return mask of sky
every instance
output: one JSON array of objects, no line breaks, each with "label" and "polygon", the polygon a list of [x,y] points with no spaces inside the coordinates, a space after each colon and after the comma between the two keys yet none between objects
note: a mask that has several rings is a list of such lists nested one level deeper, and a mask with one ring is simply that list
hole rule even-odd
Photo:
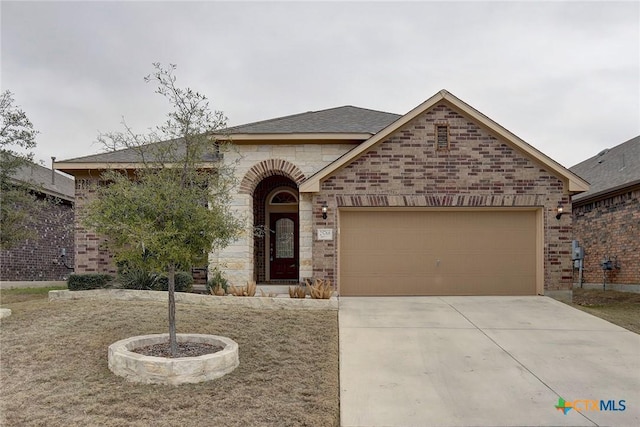
[{"label": "sky", "polygon": [[96,141],[99,132],[120,131],[122,118],[140,134],[161,123],[170,107],[143,78],[154,71],[151,63],[177,64],[178,86],[193,88],[207,96],[213,109],[225,112],[230,126],[299,113],[346,105],[404,114],[444,88],[567,168],[640,134],[640,1],[538,2],[253,2],[75,1],[15,2],[3,0],[0,4],[0,89],[13,91],[16,104],[24,110],[38,131],[36,158],[49,166],[53,155],[59,161],[105,151]]}]

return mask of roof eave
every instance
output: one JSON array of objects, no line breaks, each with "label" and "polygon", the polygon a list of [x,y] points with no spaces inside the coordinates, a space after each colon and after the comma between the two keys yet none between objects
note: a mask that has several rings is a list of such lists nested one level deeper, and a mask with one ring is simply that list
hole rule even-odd
[{"label": "roof eave", "polygon": [[[103,171],[104,170],[132,170],[139,169],[142,163],[130,162],[108,162],[110,163],[102,162],[53,162],[53,169],[73,175],[78,172],[82,171],[97,170]],[[213,169],[215,166],[215,162],[203,162],[196,165],[197,169]],[[166,167],[172,167],[174,164],[165,164]]]},{"label": "roof eave", "polygon": [[219,138],[227,138],[234,142],[239,142],[250,141],[252,142],[259,141],[335,141],[339,142],[344,141],[365,141],[373,135],[370,133],[254,133],[241,133],[243,134],[214,135]]},{"label": "roof eave", "polygon": [[572,200],[572,205],[582,205],[596,200],[603,199],[610,197],[623,193],[634,190],[636,188],[640,188],[640,180],[637,180],[629,182],[609,188],[587,195],[576,200]]},{"label": "roof eave", "polygon": [[43,186],[45,185],[28,182],[20,181],[13,178],[9,178],[10,182],[24,185],[26,184],[27,188],[33,191],[71,202],[74,202],[75,198],[74,195],[72,195]]}]

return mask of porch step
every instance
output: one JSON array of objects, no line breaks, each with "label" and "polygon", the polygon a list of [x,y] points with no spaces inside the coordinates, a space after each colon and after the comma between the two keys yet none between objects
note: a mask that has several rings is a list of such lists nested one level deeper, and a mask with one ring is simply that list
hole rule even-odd
[{"label": "porch step", "polygon": [[[297,283],[293,283],[290,285],[281,285],[261,284],[257,285],[256,295],[261,295],[260,289],[267,295],[272,294],[280,295],[283,294],[288,295],[289,287],[297,285]],[[202,284],[193,284],[193,293],[197,293],[202,294],[206,293],[206,285]]]}]

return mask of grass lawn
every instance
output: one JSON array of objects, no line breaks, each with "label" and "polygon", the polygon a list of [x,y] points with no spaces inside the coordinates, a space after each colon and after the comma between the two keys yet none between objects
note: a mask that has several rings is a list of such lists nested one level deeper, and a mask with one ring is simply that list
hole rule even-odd
[{"label": "grass lawn", "polygon": [[592,289],[588,290],[579,288],[573,290],[573,300],[571,305],[579,309],[596,316],[634,332],[640,334],[640,293],[622,292],[614,291],[610,290],[606,291]]},{"label": "grass lawn", "polygon": [[209,308],[177,304],[177,332],[224,335],[238,341],[240,352],[240,367],[226,376],[206,383],[176,386],[134,384],[112,374],[108,369],[107,346],[129,336],[167,332],[167,308],[165,303],[117,301],[110,302],[85,300],[48,302],[45,290],[1,290],[0,298],[1,307],[12,309],[12,315],[2,320],[0,339],[0,425],[7,426],[331,426],[339,425],[338,329],[336,311],[261,311],[237,307]]}]

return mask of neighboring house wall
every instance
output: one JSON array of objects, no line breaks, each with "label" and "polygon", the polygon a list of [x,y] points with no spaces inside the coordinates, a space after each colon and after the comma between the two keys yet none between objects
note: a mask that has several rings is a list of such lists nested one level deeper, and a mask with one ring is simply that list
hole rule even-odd
[{"label": "neighboring house wall", "polygon": [[[320,207],[325,201],[329,208],[328,218],[324,221],[318,208],[313,211],[314,228],[337,228],[337,212],[339,207],[362,206],[389,207],[538,207],[543,209],[544,237],[544,286],[546,290],[568,289],[571,285],[571,217],[565,216],[558,221],[555,217],[557,205],[561,202],[566,209],[570,209],[570,199],[564,192],[562,181],[490,134],[485,130],[447,106],[440,104],[415,119],[322,183],[320,192],[313,195],[313,207]],[[313,276],[335,280],[337,275],[337,238],[332,241],[313,241]],[[445,122],[449,124],[450,151],[437,151],[434,146],[435,122]]]},{"label": "neighboring house wall", "polygon": [[68,201],[61,201],[44,209],[33,213],[35,217],[34,226],[35,237],[9,249],[0,251],[0,280],[5,281],[55,281],[66,280],[72,271],[65,267],[60,256],[63,248],[67,254],[66,264],[73,267],[74,259],[74,242],[73,231],[74,213],[73,204]]},{"label": "neighboring house wall", "polygon": [[[574,227],[574,235],[584,249],[585,253],[583,277],[583,283],[603,283],[603,271],[600,265],[603,259],[616,260],[620,268],[606,272],[606,283],[625,285],[640,285],[640,186],[616,195],[587,202],[575,202],[573,207]],[[577,270],[574,276],[574,282],[578,282],[578,275]]]}]

